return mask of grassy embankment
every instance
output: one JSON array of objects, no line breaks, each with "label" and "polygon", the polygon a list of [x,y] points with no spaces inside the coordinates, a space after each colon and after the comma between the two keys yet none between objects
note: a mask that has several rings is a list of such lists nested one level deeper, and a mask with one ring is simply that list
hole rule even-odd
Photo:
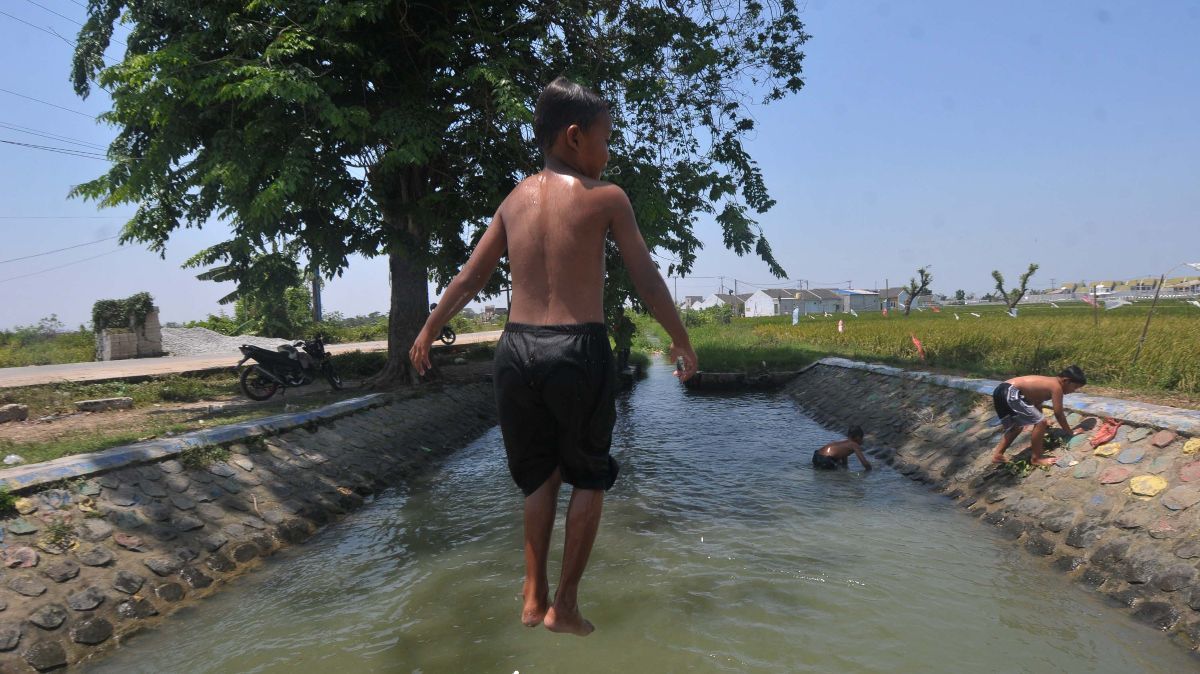
[{"label": "grassy embankment", "polygon": [[[73,402],[78,400],[125,396],[133,398],[135,414],[121,417],[120,425],[101,424],[105,414],[94,416],[98,423],[87,427],[69,426],[61,432],[53,431],[55,422],[46,427],[49,431],[31,442],[0,437],[0,455],[17,454],[30,463],[81,453],[96,451],[149,438],[175,434],[277,414],[285,410],[298,411],[324,405],[338,399],[362,395],[362,391],[349,390],[335,394],[322,391],[317,394],[278,396],[265,403],[248,403],[241,396],[236,374],[231,369],[227,372],[191,376],[175,375],[138,382],[116,381],[89,383],[62,382],[50,385],[0,389],[0,404],[19,403],[29,405],[31,419],[75,413]],[[352,381],[366,377],[380,370],[386,360],[386,352],[365,353],[356,351],[333,356],[335,367],[345,380]],[[225,404],[213,407],[183,404],[217,400]]]},{"label": "grassy embankment", "polygon": [[[895,312],[885,318],[876,312],[800,319],[800,324],[792,327],[790,316],[740,319],[724,324],[693,319],[689,330],[703,371],[792,370],[829,355],[988,377],[1008,377],[1018,373],[1051,372],[1071,363],[1080,364],[1095,385],[1137,392],[1177,394],[1190,398],[1200,397],[1200,309],[1179,301],[1166,301],[1158,305],[1136,367],[1131,363],[1150,306],[1148,301],[1097,314],[1087,305],[1076,303],[1055,308],[1041,305],[1021,306],[1018,318],[1010,318],[999,306],[946,308],[940,313],[915,311],[907,317]],[[666,345],[666,336],[652,319],[639,317],[641,333],[654,335]],[[910,336],[915,335],[923,344],[927,357],[922,363]],[[837,320],[845,321],[845,333],[837,333]]]}]

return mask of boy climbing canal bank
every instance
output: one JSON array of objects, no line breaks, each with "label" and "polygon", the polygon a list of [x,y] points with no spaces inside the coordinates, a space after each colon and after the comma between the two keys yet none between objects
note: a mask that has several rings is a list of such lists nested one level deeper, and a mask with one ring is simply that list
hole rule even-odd
[{"label": "boy climbing canal bank", "polygon": [[1035,375],[1020,376],[1001,383],[993,390],[993,406],[1004,429],[1004,434],[993,452],[992,461],[996,463],[1004,463],[1004,452],[1026,427],[1032,427],[1030,464],[1034,466],[1046,466],[1054,464],[1056,459],[1052,457],[1043,457],[1045,435],[1050,422],[1042,413],[1041,406],[1050,399],[1054,417],[1067,434],[1080,434],[1084,429],[1072,429],[1063,410],[1063,396],[1077,391],[1087,383],[1085,373],[1076,365],[1071,365],[1054,377]]},{"label": "boy climbing canal bank", "polygon": [[[443,325],[480,292],[506,253],[511,269],[512,293],[509,320],[496,350],[494,377],[497,405],[510,473],[524,494],[524,552],[526,568],[522,620],[526,626],[543,625],[551,630],[585,636],[595,629],[579,612],[577,591],[599,527],[604,494],[616,482],[619,466],[609,453],[615,416],[616,369],[604,320],[605,241],[612,236],[642,301],[672,339],[668,355],[673,362],[682,358],[681,381],[693,376],[698,362],[672,299],[637,226],[630,201],[622,189],[599,178],[609,160],[608,143],[613,127],[606,102],[597,94],[560,76],[542,91],[534,111],[533,136],[545,154],[544,170],[521,181],[502,203],[465,266],[447,288],[410,350],[410,360],[421,374],[430,368],[430,347]],[[551,602],[546,568],[558,494],[563,481],[574,487],[568,508],[561,577]]]},{"label": "boy climbing canal bank", "polygon": [[811,463],[816,470],[836,470],[842,468],[848,468],[848,459],[850,455],[854,455],[865,470],[870,471],[872,467],[865,457],[862,447],[864,435],[862,428],[856,425],[848,430],[846,439],[827,444],[814,452]]}]

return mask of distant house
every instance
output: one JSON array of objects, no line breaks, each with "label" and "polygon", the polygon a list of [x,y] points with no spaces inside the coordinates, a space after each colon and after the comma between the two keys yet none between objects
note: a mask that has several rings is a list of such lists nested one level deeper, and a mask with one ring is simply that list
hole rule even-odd
[{"label": "distant house", "polygon": [[860,311],[867,311],[878,310],[880,300],[879,295],[876,291],[857,289],[839,290],[834,291],[842,297],[842,311],[847,312],[851,310]]},{"label": "distant house", "polygon": [[704,301],[704,296],[685,296],[683,300],[680,301],[678,305],[680,309],[687,310],[698,308],[695,305]]},{"label": "distant house", "polygon": [[693,304],[691,308],[696,309],[706,309],[721,306],[731,306],[735,315],[744,315],[745,301],[751,297],[752,293],[745,293],[735,295],[731,293],[715,293],[708,296],[701,301]]},{"label": "distant house", "polygon": [[843,296],[837,290],[820,288],[818,289],[801,289],[796,291],[796,300],[799,304],[801,314],[813,314],[836,313],[845,310]]},{"label": "distant house", "polygon": [[793,288],[783,289],[762,289],[753,293],[745,301],[745,315],[749,317],[782,315],[791,313],[796,304],[795,296],[800,290]]},{"label": "distant house", "polygon": [[[892,309],[902,308],[909,297],[908,291],[902,288],[890,288],[883,290],[877,290],[875,309],[878,310],[885,308]],[[914,301],[914,307],[919,306],[923,303],[921,298],[931,296],[931,291],[928,290]]]},{"label": "distant house", "polygon": [[1168,279],[1163,285],[1162,292],[1168,294],[1186,294],[1191,295],[1200,294],[1200,277],[1182,277],[1178,278]]}]

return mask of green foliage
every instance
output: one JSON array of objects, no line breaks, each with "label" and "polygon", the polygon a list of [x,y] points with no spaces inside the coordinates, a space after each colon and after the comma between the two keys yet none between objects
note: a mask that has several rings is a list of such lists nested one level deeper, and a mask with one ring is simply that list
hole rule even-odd
[{"label": "green foliage", "polygon": [[94,303],[92,313],[93,330],[98,333],[102,330],[112,328],[118,329],[134,327],[140,327],[154,307],[151,295],[146,292],[140,292],[122,300],[99,300]]},{"label": "green foliage", "polygon": [[42,319],[35,325],[15,327],[11,330],[0,330],[0,367],[15,367],[93,361],[95,353],[95,336],[82,325],[76,331],[64,332],[64,325],[53,315]]},{"label": "green foliage", "polygon": [[11,492],[9,486],[5,483],[0,483],[0,517],[15,512],[15,504],[17,496]]},{"label": "green foliage", "polygon": [[966,292],[961,289],[955,291],[955,297],[954,295],[956,301],[961,302],[965,301],[966,297]]},{"label": "green foliage", "polygon": [[206,319],[198,321],[191,321],[184,323],[184,327],[200,327],[212,330],[221,334],[229,336],[236,336],[245,333],[246,326],[239,324],[236,318],[227,315],[223,310],[216,314],[209,314]]},{"label": "green foliage", "polygon": [[75,526],[69,513],[65,515],[53,515],[44,525],[38,541],[43,545],[65,551],[76,539]]},{"label": "green foliage", "polygon": [[683,312],[682,316],[685,326],[690,328],[714,324],[730,324],[733,318],[733,311],[731,307],[724,305],[720,305],[699,310],[688,310]]},{"label": "green foliage", "polygon": [[217,445],[207,445],[196,447],[188,447],[180,452],[179,459],[186,467],[193,469],[200,469],[205,468],[215,462],[226,461],[230,457],[231,453],[228,447]]},{"label": "green foliage", "polygon": [[[162,252],[175,230],[223,218],[235,233],[227,261],[278,237],[299,243],[313,265],[328,275],[341,274],[353,253],[391,257],[394,360],[400,359],[424,319],[429,277],[444,286],[458,270],[504,196],[520,178],[538,171],[540,154],[528,131],[529,113],[540,88],[561,73],[597,89],[610,101],[614,126],[610,175],[628,192],[649,245],[675,256],[667,272],[690,271],[701,243],[692,229],[701,215],[718,221],[725,245],[740,255],[755,252],[776,275],[784,275],[755,219],[774,205],[759,167],[743,144],[756,130],[751,108],[800,91],[805,33],[796,1],[736,3],[714,7],[710,2],[590,2],[398,3],[391,0],[296,2],[91,0],[77,43],[71,78],[79,95],[87,96],[95,78],[112,96],[113,109],[101,117],[118,129],[108,153],[114,165],[104,174],[75,188],[71,194],[107,205],[138,205],[122,236]],[[104,59],[118,21],[130,30],[121,61],[108,67]],[[632,287],[618,259],[609,262],[613,298],[627,297]],[[497,294],[505,283],[503,268],[484,289]]]}]

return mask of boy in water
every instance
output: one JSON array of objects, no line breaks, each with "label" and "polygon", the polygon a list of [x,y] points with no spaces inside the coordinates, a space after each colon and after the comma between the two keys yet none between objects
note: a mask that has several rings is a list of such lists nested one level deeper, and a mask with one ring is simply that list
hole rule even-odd
[{"label": "boy in water", "polygon": [[848,468],[848,457],[852,454],[856,456],[864,470],[871,470],[872,466],[866,459],[861,444],[864,436],[862,428],[856,425],[850,428],[847,433],[847,439],[830,443],[815,451],[812,458],[813,468],[820,470],[835,470],[841,468]]},{"label": "boy in water", "polygon": [[999,443],[993,452],[992,461],[996,463],[1005,463],[1003,453],[1027,426],[1033,426],[1031,437],[1031,464],[1037,466],[1053,465],[1056,458],[1042,458],[1044,437],[1050,423],[1041,412],[1041,405],[1051,399],[1054,416],[1063,430],[1069,434],[1080,434],[1084,429],[1072,429],[1063,411],[1062,402],[1063,396],[1077,391],[1086,384],[1086,376],[1076,364],[1063,370],[1057,377],[1030,375],[1013,378],[998,385],[993,394],[994,408],[1005,430]]},{"label": "boy in water", "polygon": [[[524,551],[526,567],[522,621],[527,627],[542,624],[551,630],[585,636],[595,628],[579,612],[576,593],[598,529],[604,494],[615,482],[619,466],[609,454],[615,411],[616,374],[604,320],[605,240],[612,235],[640,297],[673,340],[668,355],[673,363],[682,358],[681,381],[693,376],[698,362],[669,292],[638,229],[630,202],[621,188],[598,179],[607,164],[612,123],[606,102],[593,92],[560,76],[541,92],[534,111],[534,136],[545,155],[544,170],[523,180],[502,203],[465,266],[448,287],[411,348],[409,357],[420,374],[430,368],[429,349],[442,326],[478,294],[506,252],[511,266],[512,293],[509,320],[496,350],[494,378],[498,411],[510,473],[524,494]],[[562,570],[554,601],[550,602],[546,565],[558,493],[563,481],[574,486],[567,515]]]}]

